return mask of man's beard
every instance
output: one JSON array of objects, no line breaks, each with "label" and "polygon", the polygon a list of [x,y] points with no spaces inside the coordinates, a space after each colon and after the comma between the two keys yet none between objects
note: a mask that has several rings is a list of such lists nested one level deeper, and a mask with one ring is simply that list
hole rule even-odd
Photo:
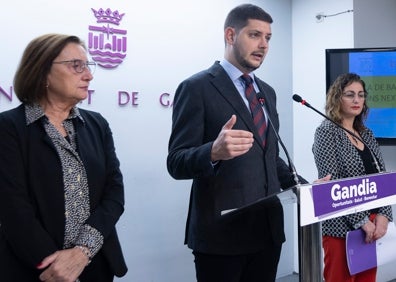
[{"label": "man's beard", "polygon": [[239,48],[234,48],[234,52],[235,58],[239,65],[250,72],[254,71],[255,70],[260,67],[262,62],[257,66],[250,63],[249,61],[242,57],[241,53],[239,52]]}]

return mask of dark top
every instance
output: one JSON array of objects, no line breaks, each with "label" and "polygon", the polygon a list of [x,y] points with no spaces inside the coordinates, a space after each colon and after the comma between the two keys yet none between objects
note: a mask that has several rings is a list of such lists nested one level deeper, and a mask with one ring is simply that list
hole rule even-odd
[{"label": "dark top", "polygon": [[[41,119],[28,124],[25,112],[24,104],[0,114],[0,223],[0,267],[1,279],[5,281],[37,281],[40,271],[35,268],[44,258],[58,250],[63,249],[65,242],[65,198],[64,175],[60,158],[56,148],[50,138]],[[124,190],[122,176],[116,155],[111,131],[107,122],[100,114],[90,111],[79,109],[82,119],[73,119],[78,154],[85,169],[89,193],[89,216],[84,222],[84,226],[91,226],[103,236],[103,244],[88,267],[101,274],[102,269],[98,262],[107,261],[110,269],[116,276],[123,276],[127,269],[122,253],[115,226],[124,209]]]}]

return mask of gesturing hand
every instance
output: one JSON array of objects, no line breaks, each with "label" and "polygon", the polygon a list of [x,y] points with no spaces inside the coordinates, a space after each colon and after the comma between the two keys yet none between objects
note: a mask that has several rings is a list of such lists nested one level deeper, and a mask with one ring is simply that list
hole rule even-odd
[{"label": "gesturing hand", "polygon": [[253,145],[254,140],[251,132],[243,130],[236,130],[232,129],[235,124],[237,119],[235,115],[231,115],[233,116],[225,123],[216,139],[213,144],[211,154],[211,158],[213,162],[221,160],[228,160],[241,155],[246,154]]}]

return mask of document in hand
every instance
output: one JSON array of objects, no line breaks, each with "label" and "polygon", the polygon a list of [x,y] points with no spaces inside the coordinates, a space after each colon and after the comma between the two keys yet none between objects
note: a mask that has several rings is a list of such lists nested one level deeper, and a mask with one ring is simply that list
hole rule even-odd
[{"label": "document in hand", "polygon": [[365,232],[360,229],[348,232],[346,239],[346,251],[348,266],[351,275],[355,274],[380,265],[396,260],[396,252],[394,251],[396,248],[396,228],[394,222],[390,222],[388,228],[387,233],[380,239],[372,243],[365,243]]}]

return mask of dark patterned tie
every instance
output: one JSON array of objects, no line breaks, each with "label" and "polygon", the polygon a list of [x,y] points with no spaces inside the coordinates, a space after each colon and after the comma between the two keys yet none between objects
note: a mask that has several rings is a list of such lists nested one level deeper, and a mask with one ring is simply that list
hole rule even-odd
[{"label": "dark patterned tie", "polygon": [[248,101],[249,101],[249,105],[254,123],[258,131],[259,135],[261,138],[263,147],[265,146],[266,138],[265,136],[266,132],[266,128],[267,126],[265,118],[262,107],[257,98],[256,92],[255,92],[253,84],[253,79],[247,74],[243,74],[241,77],[245,84],[245,95]]}]

